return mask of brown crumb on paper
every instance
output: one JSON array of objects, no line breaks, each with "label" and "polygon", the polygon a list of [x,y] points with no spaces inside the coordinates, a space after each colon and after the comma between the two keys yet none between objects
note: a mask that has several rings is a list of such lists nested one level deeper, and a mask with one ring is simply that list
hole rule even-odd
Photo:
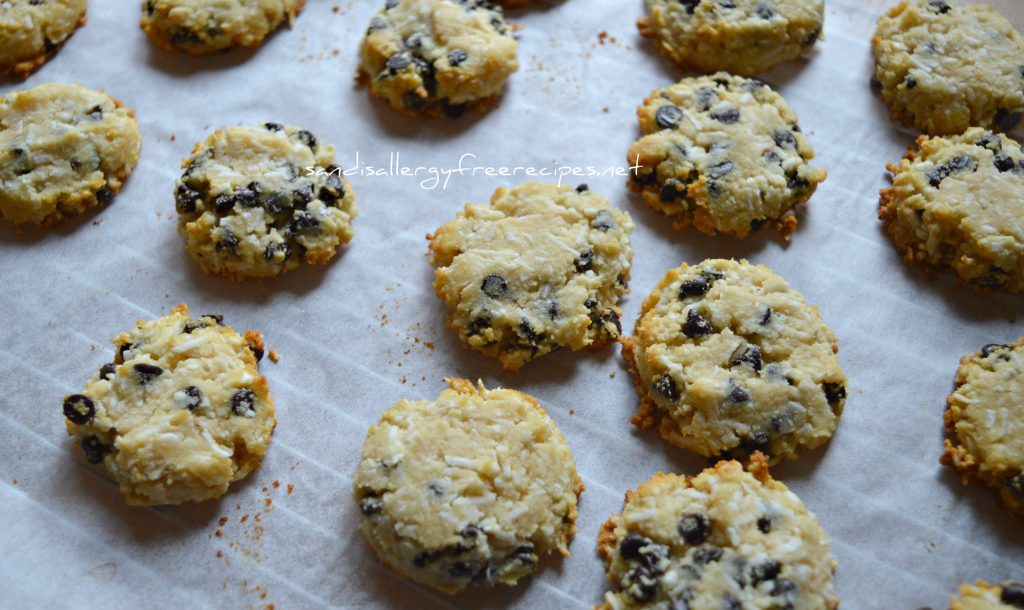
[{"label": "brown crumb on paper", "polygon": [[270,349],[268,355],[270,360],[275,363],[279,362],[281,357],[279,353],[274,349]]}]

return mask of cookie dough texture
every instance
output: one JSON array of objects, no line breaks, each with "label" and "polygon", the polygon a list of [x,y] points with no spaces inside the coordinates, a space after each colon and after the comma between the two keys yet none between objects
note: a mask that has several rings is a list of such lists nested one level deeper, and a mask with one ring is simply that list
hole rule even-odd
[{"label": "cookie dough texture", "polygon": [[499,6],[480,0],[388,0],[383,9],[372,18],[360,50],[359,79],[367,85],[371,94],[386,100],[393,108],[408,114],[444,115],[453,118],[460,116],[469,105],[483,110],[497,98],[509,76],[518,70],[517,44]]},{"label": "cookie dough texture", "polygon": [[990,584],[983,580],[978,580],[975,585],[963,584],[959,587],[959,597],[952,598],[950,602],[950,610],[1011,610],[1024,608],[1024,583],[1009,581],[999,584]]},{"label": "cookie dough texture", "polygon": [[802,51],[814,45],[821,35],[824,18],[824,1],[817,0],[645,0],[647,14],[639,19],[637,24],[642,35],[652,39],[660,52],[686,69],[707,73],[722,71],[749,76],[766,70],[782,62],[798,57]]},{"label": "cookie dough texture", "polygon": [[303,7],[305,0],[143,0],[140,26],[155,44],[165,49],[183,51],[192,55],[202,55],[237,46],[250,47],[259,46],[267,36],[285,22],[291,24]]},{"label": "cookie dough texture", "polygon": [[262,127],[232,127],[217,131],[195,147],[191,156],[183,160],[184,173],[176,185],[175,198],[179,220],[178,229],[188,251],[205,271],[237,279],[270,277],[296,268],[302,261],[313,264],[326,264],[341,246],[353,237],[352,221],[358,213],[353,189],[336,161],[333,147],[322,144],[311,132],[295,127],[266,122]]},{"label": "cookie dough texture", "polygon": [[0,98],[0,215],[15,224],[41,224],[49,226],[111,201],[135,166],[141,150],[141,136],[133,111],[103,92],[72,84],[48,83],[25,90],[11,92]]},{"label": "cookie dough texture", "polygon": [[493,194],[490,206],[469,204],[454,219],[429,236],[431,261],[435,268],[435,293],[449,308],[448,322],[468,347],[499,359],[504,369],[516,371],[529,361],[563,347],[596,350],[617,339],[621,331],[619,300],[627,291],[632,255],[629,237],[634,226],[632,218],[583,185],[577,188],[541,183],[526,183],[510,189],[500,188]]},{"label": "cookie dough texture", "polygon": [[694,266],[684,264],[666,274],[643,303],[633,337],[622,338],[623,356],[634,375],[641,408],[632,421],[640,429],[655,427],[668,442],[705,456],[748,457],[758,450],[773,461],[795,457],[798,449],[815,447],[830,439],[845,405],[847,381],[837,357],[837,341],[816,307],[806,304],[802,295],[766,267],[741,261],[713,259]]},{"label": "cookie dough texture", "polygon": [[133,505],[156,505],[208,500],[222,496],[231,484],[258,468],[271,440],[276,419],[266,380],[256,369],[264,348],[260,333],[250,330],[242,337],[216,315],[191,316],[186,305],[178,305],[168,316],[150,321],[140,320],[134,329],[115,336],[116,355],[112,363],[106,364],[90,379],[82,393],[65,397],[64,408],[68,433],[76,438],[90,463],[103,465],[120,487],[126,501]]},{"label": "cookie dough texture", "polygon": [[723,461],[694,477],[660,473],[633,492],[627,492],[622,515],[613,515],[602,527],[598,541],[599,551],[605,560],[607,577],[614,588],[605,595],[601,610],[623,610],[635,608],[707,610],[750,609],[834,610],[839,604],[833,590],[834,561],[830,555],[828,539],[812,513],[785,485],[771,478],[759,453],[746,473],[736,461]]},{"label": "cookie dough texture", "polygon": [[654,90],[637,111],[642,137],[630,147],[627,157],[632,170],[629,188],[640,193],[651,207],[669,217],[677,229],[693,226],[710,235],[722,233],[743,237],[769,223],[788,239],[798,224],[796,208],[808,200],[828,173],[809,164],[815,153],[799,127],[797,115],[777,93],[761,81],[720,73],[710,76],[687,78],[670,87]]},{"label": "cookie dough texture", "polygon": [[70,37],[78,27],[85,24],[86,0],[0,0],[0,74],[8,74],[18,77],[26,77],[55,54],[66,39]]},{"label": "cookie dough texture", "polygon": [[962,357],[955,379],[955,389],[947,400],[945,422],[950,438],[945,439],[945,450],[940,461],[958,470],[965,482],[974,481],[986,484],[995,489],[1006,506],[1019,516],[1024,517],[1024,398],[1024,337],[1011,345],[988,344],[979,351]]},{"label": "cookie dough texture", "polygon": [[361,529],[379,558],[397,572],[413,580],[451,594],[472,585],[513,584],[535,570],[539,560],[555,550],[568,557],[568,545],[576,531],[577,500],[583,490],[568,445],[546,413],[533,398],[513,390],[476,388],[467,380],[450,380],[451,387],[433,401],[402,401],[386,410],[367,435],[354,483],[355,499],[362,514]]},{"label": "cookie dough texture", "polygon": [[898,164],[889,164],[893,185],[881,191],[879,213],[886,230],[908,262],[917,262],[930,266],[950,266],[970,286],[983,290],[1024,291],[1024,231],[1020,219],[1024,213],[1024,157],[1019,143],[1007,137],[978,128],[973,128],[960,135],[948,137],[920,137]]},{"label": "cookie dough texture", "polygon": [[1019,121],[1024,105],[1024,37],[1003,17],[987,5],[963,5],[943,0],[915,0],[910,2],[902,2],[880,17],[872,44],[876,62],[875,79],[894,119],[933,135],[959,134],[971,126],[992,127],[1008,130]]}]

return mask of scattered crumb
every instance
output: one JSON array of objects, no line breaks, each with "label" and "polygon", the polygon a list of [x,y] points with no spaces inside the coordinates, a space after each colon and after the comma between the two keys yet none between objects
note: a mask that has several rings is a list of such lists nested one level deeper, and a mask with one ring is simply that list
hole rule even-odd
[{"label": "scattered crumb", "polygon": [[225,517],[221,517],[219,521],[219,525],[222,526],[226,525],[228,521],[228,517],[224,516]]},{"label": "scattered crumb", "polygon": [[171,143],[172,142],[176,141],[176,136],[175,134],[171,134],[170,139]]},{"label": "scattered crumb", "polygon": [[265,506],[271,506],[272,504],[272,499],[270,498],[266,498],[265,501]]},{"label": "scattered crumb", "polygon": [[609,107],[606,106],[602,108],[602,112],[606,114],[609,113]]},{"label": "scattered crumb", "polygon": [[570,415],[574,415],[575,413],[575,409],[570,409],[569,412]]},{"label": "scattered crumb", "polygon": [[277,480],[275,480],[272,484],[272,485],[275,489],[280,487],[280,482]]},{"label": "scattered crumb", "polygon": [[292,493],[294,489],[294,485],[292,484],[288,484],[287,487],[287,494],[291,494]]},{"label": "scattered crumb", "polygon": [[279,362],[281,357],[279,353],[275,350],[271,348],[268,353],[270,360],[275,363]]},{"label": "scattered crumb", "polygon": [[223,552],[220,550],[219,549],[216,553],[216,557],[221,558],[223,558]]},{"label": "scattered crumb", "polygon": [[218,529],[215,532],[215,536],[218,537],[223,537],[223,533],[222,530]]},{"label": "scattered crumb", "polygon": [[340,8],[338,5],[334,5],[331,10],[332,10],[333,13],[338,13],[340,12]]},{"label": "scattered crumb", "polygon": [[245,514],[240,518],[240,522],[244,523],[245,522],[248,520],[249,516],[249,514]]}]

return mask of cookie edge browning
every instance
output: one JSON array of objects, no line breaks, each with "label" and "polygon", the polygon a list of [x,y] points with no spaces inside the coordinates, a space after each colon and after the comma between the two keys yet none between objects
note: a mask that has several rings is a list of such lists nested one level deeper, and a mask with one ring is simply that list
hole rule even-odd
[{"label": "cookie edge browning", "polygon": [[[979,350],[966,354],[961,358],[954,378],[954,387],[946,401],[946,409],[943,415],[944,427],[948,437],[943,439],[944,450],[939,457],[940,464],[950,467],[960,476],[961,484],[965,486],[972,483],[987,486],[995,493],[1001,502],[1018,521],[1024,523],[1024,500],[1016,498],[1002,484],[1001,478],[991,475],[986,475],[982,465],[966,446],[960,443],[956,431],[957,417],[968,405],[960,402],[956,397],[958,390],[968,381],[964,368],[982,354]],[[1017,346],[1024,344],[1024,335],[1013,344]],[[952,443],[956,440],[957,444]]]},{"label": "cookie edge browning", "polygon": [[83,10],[78,19],[68,34],[50,50],[44,50],[41,54],[17,61],[11,64],[0,64],[0,74],[6,74],[16,79],[25,80],[34,72],[51,59],[59,52],[67,41],[83,26],[87,23],[87,5]]},{"label": "cookie edge browning", "polygon": [[[273,28],[264,35],[247,43],[239,41],[236,36],[228,46],[213,48],[184,48],[176,46],[163,35],[163,31],[155,27],[147,27],[151,21],[146,19],[144,3],[142,7],[143,14],[139,22],[140,29],[146,34],[148,39],[158,47],[164,50],[176,53],[183,53],[189,56],[195,57],[214,54],[236,48],[258,48],[283,25],[283,21]],[[307,0],[298,0],[296,6],[287,16],[288,28],[293,27],[294,21],[304,8]]]},{"label": "cookie edge browning", "polygon": [[[623,502],[623,511],[634,496],[643,494],[648,488],[656,486],[664,480],[681,481],[683,486],[689,488],[695,478],[709,472],[719,473],[738,469],[749,473],[762,485],[774,491],[789,491],[785,484],[772,478],[770,474],[768,460],[762,452],[755,450],[746,466],[735,460],[720,460],[714,465],[693,476],[682,474],[678,475],[659,471],[651,478],[640,484],[635,491],[627,489]],[[614,531],[619,523],[622,513],[613,513],[600,527],[597,539],[597,552],[605,562],[606,582],[608,579],[607,571],[612,561],[616,546]],[[605,601],[594,610],[612,610]],[[836,572],[838,562],[833,556],[832,565],[832,574]],[[838,609],[840,600],[837,596],[832,610]],[[813,515],[808,508],[808,513]]]}]

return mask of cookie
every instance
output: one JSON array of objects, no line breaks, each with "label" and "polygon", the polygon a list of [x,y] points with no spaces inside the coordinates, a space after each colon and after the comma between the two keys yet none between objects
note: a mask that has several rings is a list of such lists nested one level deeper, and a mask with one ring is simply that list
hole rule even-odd
[{"label": "cookie", "polygon": [[774,462],[795,456],[799,448],[814,448],[830,439],[845,405],[847,381],[837,357],[837,341],[816,307],[805,304],[803,296],[765,266],[736,260],[709,259],[694,267],[685,263],[666,274],[643,302],[633,337],[622,338],[622,354],[634,376],[641,407],[632,421],[641,430],[655,427],[668,442],[708,457],[721,456],[744,458],[759,450]]},{"label": "cookie", "polygon": [[598,544],[613,590],[605,594],[600,610],[624,610],[633,608],[707,610],[772,609],[811,610],[834,610],[839,602],[833,591],[833,573],[836,565],[830,554],[828,538],[813,514],[785,485],[770,478],[763,456],[756,453],[747,473],[737,461],[723,461],[694,477],[659,473],[626,496],[622,515],[613,515],[601,528]]},{"label": "cookie", "polygon": [[0,74],[7,74],[22,78],[26,77],[53,56],[78,27],[84,24],[87,0],[7,0],[0,3]]},{"label": "cookie", "polygon": [[950,610],[1013,610],[1017,608],[1024,608],[1024,583],[1009,581],[999,584],[990,584],[983,580],[978,580],[975,585],[963,584],[959,586],[959,597],[952,598],[950,602]]},{"label": "cookie", "polygon": [[259,46],[267,36],[287,21],[290,25],[303,7],[306,0],[143,0],[140,26],[154,43],[165,49],[181,51],[193,55],[208,54],[235,46],[250,47]]},{"label": "cookie", "polygon": [[872,44],[876,63],[874,80],[894,119],[932,135],[958,134],[972,126],[1009,130],[1019,121],[1024,108],[1024,37],[1003,17],[987,5],[961,5],[945,0],[914,0],[898,4],[880,17]]},{"label": "cookie", "polygon": [[481,0],[387,0],[385,6],[372,19],[360,48],[359,80],[367,85],[371,94],[386,100],[393,108],[408,114],[444,115],[453,118],[460,117],[469,105],[483,110],[497,98],[509,76],[518,70],[517,44],[499,6]]},{"label": "cookie", "polygon": [[0,96],[0,215],[15,224],[41,224],[49,226],[89,209],[109,203],[132,171],[139,157],[142,136],[132,110],[103,92],[72,84],[49,83]]},{"label": "cookie", "polygon": [[815,44],[821,35],[824,19],[824,1],[817,0],[645,0],[647,14],[636,22],[643,37],[651,38],[659,51],[685,69],[706,73],[725,71],[741,75],[753,75],[796,57]]},{"label": "cookie", "polygon": [[449,308],[448,323],[467,347],[498,359],[505,370],[516,371],[527,362],[563,347],[596,350],[617,339],[621,332],[619,300],[628,290],[632,253],[629,240],[634,224],[629,215],[614,208],[606,199],[582,185],[576,188],[542,183],[526,183],[510,189],[498,188],[489,206],[470,204],[428,238],[432,264],[436,269],[435,293]]},{"label": "cookie", "polygon": [[265,349],[260,333],[251,330],[240,336],[217,315],[190,316],[187,306],[177,305],[168,316],[149,321],[139,320],[135,328],[114,337],[116,350],[113,362],[103,365],[88,382],[82,393],[65,397],[63,407],[68,434],[75,437],[90,464],[102,464],[118,484],[128,505],[175,504],[219,498],[234,483],[258,468],[269,444],[276,420],[266,380],[256,369]]},{"label": "cookie", "polygon": [[535,570],[540,559],[554,551],[569,556],[568,546],[576,531],[577,503],[583,488],[566,441],[536,400],[515,390],[476,388],[467,380],[454,379],[435,401],[402,401],[387,409],[367,434],[354,482],[354,497],[362,516],[361,529],[378,557],[399,574],[452,595],[472,585],[514,584]]},{"label": "cookie", "polygon": [[886,166],[892,174],[892,186],[880,192],[879,215],[886,230],[908,262],[918,262],[930,267],[951,266],[968,285],[980,290],[1024,291],[1024,231],[1019,220],[1024,211],[1024,154],[1019,143],[1007,137],[978,128],[973,128],[958,136],[944,137],[921,136],[899,163]]},{"label": "cookie", "polygon": [[1024,517],[1024,403],[1021,399],[1024,394],[1024,336],[1011,345],[991,344],[985,346],[978,352],[965,355],[961,360],[955,379],[955,388],[947,400],[945,423],[949,437],[944,441],[945,447],[941,462],[956,469],[965,483],[974,481],[986,484],[995,489],[1006,506],[1019,516]]},{"label": "cookie", "polygon": [[744,237],[767,224],[774,225],[787,240],[797,227],[796,208],[808,200],[828,173],[809,164],[815,153],[800,128],[796,114],[778,94],[761,81],[719,73],[712,76],[685,78],[671,87],[654,90],[637,112],[643,136],[630,147],[627,157],[632,168],[629,189],[640,193],[651,207],[669,217],[676,228],[695,227],[708,235],[723,233]]},{"label": "cookie", "polygon": [[178,230],[187,250],[206,272],[224,275],[236,280],[271,277],[296,268],[303,261],[312,264],[325,264],[334,256],[339,246],[353,238],[352,222],[358,212],[353,189],[336,161],[333,147],[322,144],[311,132],[295,127],[266,122],[262,127],[232,127],[217,131],[195,147],[191,156],[181,162],[185,172],[176,184],[175,199],[179,219]]}]

